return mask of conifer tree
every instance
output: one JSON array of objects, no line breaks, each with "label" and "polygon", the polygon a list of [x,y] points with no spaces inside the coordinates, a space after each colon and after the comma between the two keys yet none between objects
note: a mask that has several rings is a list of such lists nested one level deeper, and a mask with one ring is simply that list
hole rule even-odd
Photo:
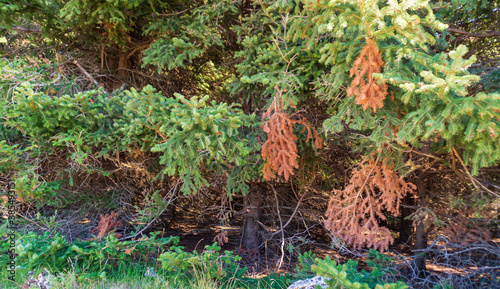
[{"label": "conifer tree", "polygon": [[[481,78],[467,71],[476,62],[476,58],[465,45],[449,46],[443,36],[455,31],[440,20],[453,13],[435,15],[433,8],[442,13],[439,4],[453,10],[459,2],[435,4],[425,0],[409,1],[350,0],[342,1],[262,1],[257,2],[257,12],[246,18],[247,24],[240,32],[245,37],[242,42],[244,50],[238,54],[244,59],[237,67],[241,75],[233,90],[258,90],[269,95],[274,85],[287,90],[283,97],[294,102],[308,99],[308,95],[313,94],[330,105],[331,117],[325,121],[323,126],[328,133],[339,134],[357,144],[370,161],[354,172],[349,186],[342,191],[334,191],[329,205],[327,227],[337,236],[345,237],[349,244],[357,246],[371,246],[386,248],[393,241],[387,232],[374,241],[364,234],[373,227],[364,227],[352,236],[359,224],[357,218],[366,219],[364,224],[378,223],[368,211],[372,207],[381,210],[388,200],[391,204],[387,211],[397,210],[403,194],[415,186],[396,177],[390,178],[395,183],[402,182],[396,197],[384,196],[385,188],[372,189],[372,182],[381,184],[387,182],[393,168],[401,175],[425,171],[425,167],[414,165],[411,156],[417,154],[438,160],[441,166],[450,166],[455,172],[460,165],[459,178],[469,183],[471,187],[491,193],[493,197],[499,197],[473,177],[483,168],[497,165],[500,160],[500,144],[498,140],[500,129],[500,95],[497,91],[468,91],[469,87]],[[365,198],[360,201],[368,209],[352,208],[346,204],[350,198]],[[470,4],[460,8],[461,12],[486,9],[483,2],[477,0],[477,8]],[[425,188],[415,189],[422,207],[426,204]],[[382,198],[372,203],[374,193],[380,193]],[[350,135],[345,130],[359,132],[356,136]],[[386,173],[380,173],[379,162]],[[413,179],[417,186],[423,182]],[[498,13],[490,8],[489,14]],[[453,159],[453,163],[448,163],[446,159]],[[359,176],[359,172],[364,172],[364,177]]]},{"label": "conifer tree", "polygon": [[[89,160],[111,159],[110,154],[153,155],[156,161],[151,167],[160,182],[169,177],[182,180],[182,192],[190,194],[209,184],[212,176],[225,176],[227,193],[231,196],[251,192],[250,184],[278,180],[292,183],[306,152],[315,152],[323,146],[323,139],[308,118],[296,112],[302,108],[315,106],[322,123],[326,147],[332,147],[341,142],[363,157],[350,159],[353,171],[345,187],[332,187],[325,228],[354,247],[372,247],[385,250],[394,242],[389,230],[380,223],[388,214],[399,215],[401,203],[409,199],[419,208],[412,215],[420,248],[425,247],[425,220],[435,212],[426,182],[429,174],[449,170],[466,188],[466,194],[485,192],[497,199],[499,194],[477,178],[484,168],[498,166],[500,159],[500,95],[498,59],[499,19],[498,0],[450,1],[409,0],[324,0],[186,1],[106,0],[10,1],[0,0],[0,29],[7,39],[44,47],[45,57],[39,53],[12,56],[1,42],[0,89],[6,95],[0,100],[2,116],[0,147],[9,160],[19,154],[58,153],[62,151],[65,159],[85,167],[90,174],[103,169],[90,166]],[[66,85],[59,77],[66,64],[75,67],[90,79],[88,88]],[[78,63],[80,59],[97,68],[90,74]],[[251,208],[262,203],[256,196],[246,196]],[[18,167],[16,173],[26,169],[17,163],[4,168]],[[33,153],[34,143],[45,143]],[[416,263],[420,271],[425,263],[419,259]],[[152,87],[159,85],[165,89],[159,92]],[[29,178],[37,174],[31,166]],[[22,145],[23,151],[16,151],[16,145]],[[29,177],[17,175],[19,181]],[[258,229],[257,219],[251,225]]]}]

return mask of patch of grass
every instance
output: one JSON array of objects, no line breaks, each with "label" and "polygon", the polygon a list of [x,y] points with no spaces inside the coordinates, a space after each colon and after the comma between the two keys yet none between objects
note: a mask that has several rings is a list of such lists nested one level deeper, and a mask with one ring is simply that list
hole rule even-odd
[{"label": "patch of grass", "polygon": [[[243,277],[245,278],[230,277],[222,282],[211,279],[203,267],[192,272],[189,279],[178,276],[180,278],[172,278],[172,274],[160,269],[156,271],[159,277],[144,276],[145,268],[138,265],[123,264],[102,278],[87,278],[81,274],[82,270],[78,268],[70,268],[65,272],[50,277],[50,284],[53,285],[52,289],[150,289],[158,288],[174,289],[214,289],[218,288],[225,289],[286,289],[290,282],[290,276],[274,274],[261,278],[257,278]],[[27,275],[22,276],[18,276],[16,283],[8,282],[4,278],[0,283],[0,288],[19,288],[19,285],[27,284],[29,279]],[[42,270],[39,272],[35,272],[34,277],[37,277]],[[39,288],[34,285],[30,288]]]},{"label": "patch of grass", "polygon": [[[172,281],[165,280],[163,274],[158,274],[162,279],[156,277],[144,276],[145,268],[138,266],[123,266],[115,270],[103,278],[85,278],[76,268],[72,268],[66,272],[57,274],[57,276],[46,277],[50,280],[50,284],[53,285],[52,289],[64,289],[68,288],[81,289],[148,289],[161,288],[172,289],[177,288],[184,289],[193,288],[208,289],[221,288],[221,285],[207,277],[201,272],[194,274],[194,278],[189,280],[183,279]],[[19,276],[16,283],[6,281],[4,278],[0,284],[0,288],[19,288],[19,285],[28,284],[29,277],[26,275],[21,277]],[[35,272],[34,277],[38,276],[39,272]],[[33,283],[31,288],[38,288]],[[235,287],[224,287],[227,288],[237,288]]]}]

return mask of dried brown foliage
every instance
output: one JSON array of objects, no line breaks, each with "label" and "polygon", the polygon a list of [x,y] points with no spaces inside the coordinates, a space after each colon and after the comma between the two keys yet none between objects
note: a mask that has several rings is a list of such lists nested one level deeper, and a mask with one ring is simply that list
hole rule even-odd
[{"label": "dried brown foliage", "polygon": [[263,119],[268,119],[262,127],[267,136],[267,141],[263,144],[261,154],[265,162],[263,170],[264,178],[268,181],[276,177],[276,174],[284,176],[287,181],[291,175],[294,175],[294,169],[299,167],[298,162],[298,151],[296,143],[298,139],[292,130],[295,124],[303,125],[304,127],[301,133],[304,133],[307,129],[307,136],[306,141],[312,140],[314,135],[314,144],[317,149],[322,148],[322,139],[316,130],[308,122],[306,118],[302,117],[298,120],[292,119],[287,113],[283,112],[283,103],[276,95],[271,105],[263,114]]},{"label": "dried brown foliage", "polygon": [[214,237],[213,242],[217,242],[219,246],[221,246],[228,242],[228,232],[225,230],[223,230]]},{"label": "dried brown foliage", "polygon": [[99,239],[105,236],[106,236],[112,229],[115,234],[116,239],[117,238],[121,238],[121,234],[116,234],[116,229],[122,227],[123,223],[119,220],[117,220],[118,216],[118,213],[114,212],[110,212],[112,213],[104,215],[100,215],[100,221],[97,227],[92,230],[93,234],[97,233],[97,235],[94,239]]},{"label": "dried brown foliage", "polygon": [[330,199],[326,213],[325,228],[344,240],[350,245],[356,248],[366,247],[373,247],[382,251],[387,250],[389,245],[395,240],[391,237],[389,229],[379,226],[378,219],[385,220],[384,211],[388,212],[394,215],[399,215],[399,205],[403,197],[408,193],[413,193],[416,188],[414,184],[406,182],[389,166],[382,162],[364,160],[358,169],[354,169],[348,186],[343,191],[335,190],[333,195]]},{"label": "dried brown foliage", "polygon": [[378,83],[373,77],[373,73],[380,73],[384,64],[376,43],[373,39],[367,38],[366,43],[359,55],[354,62],[354,64],[350,71],[350,77],[355,76],[350,86],[347,90],[349,96],[356,95],[356,104],[362,105],[365,111],[370,106],[376,113],[376,110],[383,107],[383,101],[387,94],[387,86],[384,82]]}]

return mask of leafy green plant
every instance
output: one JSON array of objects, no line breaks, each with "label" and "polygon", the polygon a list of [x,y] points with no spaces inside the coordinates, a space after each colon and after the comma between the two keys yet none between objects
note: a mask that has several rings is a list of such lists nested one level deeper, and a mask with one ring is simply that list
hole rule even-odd
[{"label": "leafy green plant", "polygon": [[367,265],[372,269],[369,273],[371,281],[372,279],[376,283],[386,283],[389,278],[394,278],[397,271],[395,270],[394,265],[394,258],[388,256],[373,249],[368,250],[368,256],[366,260]]},{"label": "leafy green plant", "polygon": [[[157,232],[140,240],[121,241],[115,238],[114,234],[109,234],[100,240],[78,240],[73,243],[69,243],[64,236],[57,233],[44,232],[41,236],[33,232],[23,235],[17,235],[15,249],[17,255],[15,261],[17,265],[16,271],[22,275],[30,271],[38,271],[45,267],[51,272],[62,272],[71,266],[75,267],[81,278],[105,277],[106,273],[112,271],[120,264],[125,262],[129,264],[152,262],[147,256],[158,254],[165,250],[164,246],[177,245],[180,237],[158,238]],[[4,266],[8,260],[9,256],[4,254],[9,247],[7,240],[2,237],[0,265]]]},{"label": "leafy green plant", "polygon": [[365,288],[363,289],[373,288],[402,289],[409,287],[401,282],[395,283],[378,283],[380,279],[378,273],[372,275],[364,270],[360,272],[357,271],[357,261],[350,260],[346,263],[342,265],[339,265],[328,256],[324,259],[315,258],[315,264],[311,265],[311,270],[318,275],[332,279],[326,282],[333,288],[354,288],[358,289]]},{"label": "leafy green plant", "polygon": [[7,144],[6,140],[1,140],[0,143],[0,173],[5,174],[14,170],[18,169],[18,158],[22,151],[18,149],[18,145],[11,145]]},{"label": "leafy green plant", "polygon": [[211,279],[218,280],[222,282],[226,282],[231,279],[240,279],[246,273],[246,268],[241,267],[236,263],[242,258],[234,255],[232,251],[225,251],[224,254],[220,254],[221,247],[214,243],[213,245],[204,247],[206,248],[201,254],[196,251],[191,253],[183,251],[183,247],[172,246],[169,251],[162,254],[158,257],[158,261],[162,263],[162,268],[166,270],[166,275],[168,279],[175,280],[178,278],[190,278],[200,273]]},{"label": "leafy green plant", "polygon": [[[450,1],[409,0],[276,0],[235,1],[67,0],[42,1],[0,0],[0,175],[13,182],[16,193],[23,201],[60,207],[65,205],[66,185],[73,186],[73,174],[60,174],[64,170],[94,177],[115,177],[124,171],[124,159],[147,155],[144,170],[163,186],[173,179],[179,180],[184,194],[195,193],[215,180],[225,179],[227,195],[245,195],[253,181],[260,179],[262,160],[258,152],[265,135],[259,132],[259,118],[252,114],[268,105],[276,87],[282,92],[286,104],[308,112],[332,137],[327,142],[327,152],[316,159],[300,156],[300,166],[307,169],[307,163],[321,162],[320,171],[304,170],[315,187],[322,183],[321,193],[336,187],[316,179],[320,175],[331,175],[339,186],[360,152],[371,161],[387,163],[395,175],[415,179],[421,200],[429,200],[421,208],[450,207],[446,200],[434,200],[427,185],[438,183],[427,178],[439,178],[448,171],[446,179],[464,181],[460,189],[451,189],[456,196],[490,190],[488,182],[474,178],[483,168],[499,165],[500,107],[497,28],[498,0]],[[357,272],[354,260],[344,264],[348,280],[375,286],[390,267],[390,261],[373,254],[371,272]],[[387,209],[369,217],[375,225],[388,214],[397,217],[402,197],[371,198],[379,189],[371,191],[351,190],[357,201],[373,204],[370,200],[379,199]],[[340,212],[330,223],[353,219],[352,211],[338,205],[335,198],[344,199],[337,190],[329,203],[330,212]],[[349,235],[358,237],[374,230],[352,230],[352,223],[330,231],[350,245]],[[293,152],[295,161],[308,139],[293,139],[280,152],[282,156]],[[148,220],[166,205],[156,194],[152,207],[136,208]],[[340,168],[331,174],[326,168],[332,164],[332,152],[345,151]],[[101,255],[83,250],[95,246],[89,243],[78,250],[101,266]],[[371,240],[383,240],[379,234],[376,238],[357,238],[359,246],[372,246]],[[376,175],[368,171],[359,183],[363,188]],[[301,259],[304,272],[311,270],[310,255]],[[381,231],[387,248],[391,231]],[[65,168],[50,166],[57,157]],[[484,169],[484,180],[497,177]],[[367,218],[366,210],[360,210],[355,217]],[[332,138],[346,144],[340,151]],[[123,245],[107,239],[112,248]],[[299,180],[290,178],[292,189]],[[95,201],[102,208],[108,203]],[[110,92],[119,86],[127,88]],[[478,87],[470,87],[480,79]]]},{"label": "leafy green plant", "polygon": [[316,254],[315,254],[310,251],[306,251],[308,252],[300,253],[298,256],[298,263],[295,269],[297,275],[309,276],[312,275],[312,271],[311,266],[315,264]]},{"label": "leafy green plant", "polygon": [[[286,0],[282,1],[260,0],[258,9],[242,18],[244,25],[235,29],[241,38],[242,49],[235,54],[243,60],[235,66],[240,74],[232,84],[233,93],[257,94],[264,99],[272,95],[275,85],[285,92],[282,97],[287,101],[310,104],[311,94],[320,102],[325,100],[325,109],[330,117],[323,122],[323,127],[332,138],[338,137],[371,160],[385,161],[399,176],[413,170],[424,171],[428,168],[412,166],[406,161],[416,154],[438,161],[436,165],[452,168],[456,172],[458,166],[468,172],[460,176],[479,190],[489,190],[473,177],[483,168],[496,165],[500,160],[500,148],[498,138],[500,131],[500,98],[495,82],[481,90],[469,91],[470,86],[480,79],[479,72],[471,76],[469,68],[474,65],[483,73],[492,71],[485,79],[496,79],[495,67],[498,59],[484,65],[475,64],[477,58],[471,54],[482,50],[484,54],[497,55],[497,45],[479,45],[484,39],[470,41],[464,36],[460,45],[447,43],[451,26],[482,30],[481,26],[491,27],[498,26],[497,17],[482,17],[488,20],[476,26],[469,21],[478,22],[467,12],[474,11],[475,15],[497,15],[485,1],[451,1],[401,0],[388,1],[374,0],[315,1]],[[387,248],[391,239],[389,230],[385,230],[377,238],[357,239],[364,234],[355,233],[356,221],[351,224],[328,229],[335,235],[344,238],[349,246],[361,246]],[[353,219],[353,215],[365,218],[366,209],[355,214],[350,210],[341,210],[337,198],[344,200],[339,191],[333,192],[328,211],[337,213],[330,224]],[[399,198],[382,197],[378,199],[397,210],[391,214],[398,215]],[[367,193],[358,193],[359,197],[352,198],[361,202],[370,203]],[[374,223],[385,218],[380,214],[369,219]],[[444,22],[456,17],[462,18],[449,26]],[[475,35],[465,31],[459,31],[465,35]],[[383,234],[385,242],[371,242],[382,239]],[[467,49],[470,44],[478,49]],[[440,43],[436,43],[436,37],[441,37]]]},{"label": "leafy green plant", "polygon": [[[179,174],[184,182],[181,190],[186,194],[196,192],[201,186],[209,184],[202,175],[201,169],[205,167],[214,171],[224,170],[229,174],[234,174],[227,169],[250,164],[247,156],[259,148],[256,143],[252,143],[248,137],[242,138],[239,130],[245,124],[249,129],[257,124],[255,115],[247,116],[234,105],[228,105],[224,103],[218,104],[214,101],[208,104],[209,96],[201,98],[193,97],[189,100],[185,99],[182,95],[176,94],[176,103],[172,105],[171,112],[168,118],[168,122],[162,122],[159,131],[166,141],[152,148],[152,152],[163,152],[159,162],[165,166],[164,172],[169,175]],[[248,187],[244,182],[256,176],[245,174],[239,176],[243,178],[232,184],[228,182],[228,185],[236,186],[244,192],[248,192]],[[229,193],[235,188],[228,188]],[[235,177],[231,178],[236,181]]]},{"label": "leafy green plant", "polygon": [[[294,277],[298,280],[312,277],[315,274],[337,280],[338,283],[332,283],[343,288],[377,288],[377,285],[386,285],[389,275],[392,279],[395,272],[393,269],[393,258],[387,256],[371,248],[368,252],[367,265],[372,270],[368,271],[364,269],[358,271],[358,262],[354,260],[350,259],[345,263],[341,265],[337,265],[335,261],[331,260],[328,255],[324,260],[317,258],[315,254],[310,251],[299,255]],[[391,288],[405,288],[403,287],[388,287]],[[394,284],[390,284],[386,286],[394,286]],[[362,285],[354,285],[357,283]]]}]

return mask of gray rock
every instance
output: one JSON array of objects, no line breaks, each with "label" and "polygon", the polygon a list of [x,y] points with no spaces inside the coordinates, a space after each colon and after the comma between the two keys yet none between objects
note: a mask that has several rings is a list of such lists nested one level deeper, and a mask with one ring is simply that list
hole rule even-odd
[{"label": "gray rock", "polygon": [[326,277],[317,276],[312,278],[297,281],[290,285],[287,289],[315,289],[317,284],[318,285],[323,289],[328,288],[328,286],[325,281],[331,280],[330,278]]}]

